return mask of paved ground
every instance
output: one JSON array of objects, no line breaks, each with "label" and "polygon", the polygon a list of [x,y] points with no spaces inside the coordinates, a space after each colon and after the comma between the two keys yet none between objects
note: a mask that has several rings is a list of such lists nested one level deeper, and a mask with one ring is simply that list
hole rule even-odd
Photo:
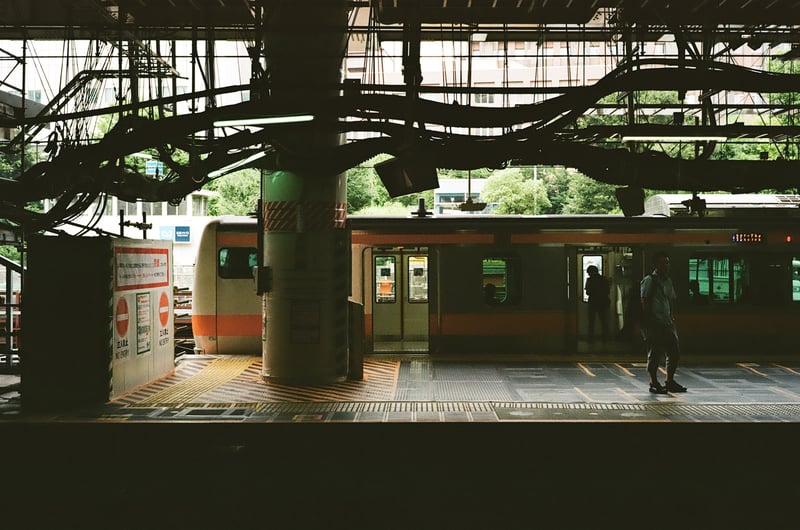
[{"label": "paved ground", "polygon": [[800,361],[737,362],[728,360],[686,363],[679,371],[680,381],[690,389],[687,393],[659,395],[649,393],[644,363],[624,360],[470,362],[432,359],[426,356],[369,358],[364,362],[364,379],[328,385],[296,386],[262,381],[260,357],[199,357],[189,356],[180,360],[173,375],[100,406],[34,415],[21,414],[19,377],[0,375],[0,417],[44,420],[117,421],[145,420],[149,421],[346,422],[609,421],[734,422],[800,422]]}]

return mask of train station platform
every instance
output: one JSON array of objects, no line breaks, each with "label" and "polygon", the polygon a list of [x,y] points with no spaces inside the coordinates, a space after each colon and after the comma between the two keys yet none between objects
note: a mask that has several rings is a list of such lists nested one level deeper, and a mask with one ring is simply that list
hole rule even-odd
[{"label": "train station platform", "polygon": [[261,378],[260,357],[179,357],[174,374],[98,407],[32,415],[16,407],[20,387],[9,375],[0,382],[0,465],[6,521],[14,520],[17,528],[86,528],[100,523],[109,528],[523,528],[730,527],[795,528],[794,506],[800,493],[797,442],[800,431],[800,360],[774,358],[754,360],[685,358],[677,374],[688,393],[650,395],[642,360],[617,356],[539,357],[508,359],[466,359],[381,355],[365,358],[363,379],[322,386],[295,386],[266,383]]},{"label": "train station platform", "polygon": [[[597,421],[730,422],[800,422],[800,360],[773,358],[747,362],[718,358],[685,358],[677,377],[690,390],[686,393],[650,394],[644,362],[625,356],[532,357],[509,360],[440,359],[424,355],[377,355],[364,360],[363,378],[326,385],[304,386],[265,382],[261,376],[261,357],[184,355],[178,359],[174,374],[144,386],[100,407],[27,417],[47,421],[138,421],[161,422],[192,421],[229,422],[448,422]],[[7,420],[22,416],[16,388],[10,378],[10,392],[0,395],[0,418]]]}]

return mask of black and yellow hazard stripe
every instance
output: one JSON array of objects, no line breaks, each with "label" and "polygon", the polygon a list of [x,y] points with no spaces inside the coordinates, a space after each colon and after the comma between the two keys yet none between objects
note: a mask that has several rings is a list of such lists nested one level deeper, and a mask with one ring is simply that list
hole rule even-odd
[{"label": "black and yellow hazard stripe", "polygon": [[180,382],[191,378],[195,376],[199,373],[215,359],[212,358],[202,358],[188,362],[182,362],[178,365],[173,373],[136,389],[114,400],[113,403],[123,405],[136,405],[142,402]]},{"label": "black and yellow hazard stripe", "polygon": [[264,381],[261,375],[262,362],[260,357],[227,357],[210,360],[183,361],[172,375],[158,380],[117,399],[115,403],[133,407],[153,407],[176,406],[187,403],[205,403],[210,404],[240,402],[256,403],[381,401],[394,399],[400,363],[392,360],[364,360],[363,380],[346,381],[325,385],[290,385]]}]

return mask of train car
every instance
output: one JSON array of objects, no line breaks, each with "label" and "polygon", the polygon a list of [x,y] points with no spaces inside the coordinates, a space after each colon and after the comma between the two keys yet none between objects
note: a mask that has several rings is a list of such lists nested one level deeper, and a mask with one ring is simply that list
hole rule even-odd
[{"label": "train car", "polygon": [[[760,354],[796,351],[800,341],[796,329],[800,323],[800,227],[797,208],[763,208],[745,215],[673,216],[526,216],[450,215],[438,217],[349,217],[352,251],[351,299],[363,304],[365,353],[401,353],[511,355],[537,353],[569,354],[578,352],[629,353],[642,347],[637,325],[640,278],[650,271],[653,253],[663,250],[671,255],[673,280],[679,295],[675,316],[685,353],[730,353],[753,359]],[[584,289],[588,266],[595,265],[611,284],[611,303],[608,316],[609,340],[590,342],[587,298]],[[218,347],[218,353],[235,353]],[[218,289],[217,298],[226,298]]]},{"label": "train car", "polygon": [[256,294],[252,271],[257,258],[256,220],[246,217],[231,216],[213,220],[207,224],[202,234],[195,262],[195,272],[193,284],[192,315],[192,327],[195,344],[195,352],[207,354],[260,354],[262,329],[262,298]]},{"label": "train car", "polygon": [[[671,255],[673,281],[679,294],[676,313],[682,343],[686,352],[757,354],[795,351],[800,344],[795,328],[800,324],[800,248],[798,223],[789,223],[786,216],[759,216],[740,223],[727,218],[629,218],[609,216],[558,217],[457,217],[413,219],[351,219],[354,298],[364,304],[366,352],[483,353],[490,354],[602,352],[630,352],[639,346],[637,311],[639,307],[639,281],[650,269],[653,254],[662,249]],[[595,265],[611,283],[610,341],[589,342],[588,302],[584,289],[588,266]],[[696,297],[689,289],[692,280],[700,287]]]}]

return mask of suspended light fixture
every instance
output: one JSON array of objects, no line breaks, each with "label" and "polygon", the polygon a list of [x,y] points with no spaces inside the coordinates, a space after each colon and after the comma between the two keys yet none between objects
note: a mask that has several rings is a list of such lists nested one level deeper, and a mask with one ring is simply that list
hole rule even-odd
[{"label": "suspended light fixture", "polygon": [[266,151],[261,151],[245,158],[208,173],[208,178],[216,178],[248,164],[267,155]]},{"label": "suspended light fixture", "polygon": [[260,126],[282,124],[287,124],[309,122],[314,120],[316,116],[309,114],[299,114],[295,115],[266,116],[249,118],[242,118],[226,120],[221,120],[213,122],[214,127],[241,126]]}]

